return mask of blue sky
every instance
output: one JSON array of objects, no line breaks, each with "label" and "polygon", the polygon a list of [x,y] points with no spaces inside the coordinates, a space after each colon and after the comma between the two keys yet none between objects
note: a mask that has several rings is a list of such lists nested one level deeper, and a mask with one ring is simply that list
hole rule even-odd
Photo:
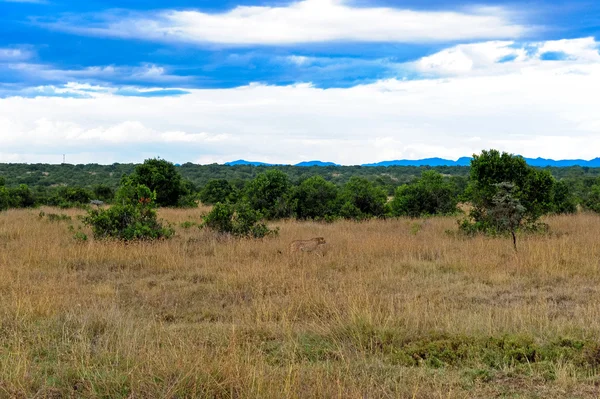
[{"label": "blue sky", "polygon": [[271,162],[294,162],[316,159],[352,164],[402,158],[438,156],[456,159],[490,147],[534,157],[589,158],[599,156],[593,146],[600,137],[599,101],[592,92],[600,87],[600,53],[597,39],[600,32],[600,4],[592,1],[553,1],[511,2],[505,1],[367,0],[235,1],[183,0],[165,1],[113,0],[0,0],[0,162],[60,162],[65,152],[72,162],[128,162],[158,156],[178,162],[223,162],[241,158]]}]

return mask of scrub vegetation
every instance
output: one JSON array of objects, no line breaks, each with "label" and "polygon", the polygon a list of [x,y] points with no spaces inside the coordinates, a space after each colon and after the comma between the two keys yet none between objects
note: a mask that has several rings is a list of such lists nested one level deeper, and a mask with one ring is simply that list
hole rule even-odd
[{"label": "scrub vegetation", "polygon": [[[317,175],[296,183],[280,169],[268,169],[242,187],[227,181],[215,181],[202,189],[199,206],[194,189],[171,162],[150,159],[122,177],[116,191],[102,190],[111,203],[97,200],[90,204],[84,190],[68,189],[54,207],[40,206],[27,186],[0,185],[0,397],[164,398],[290,398],[439,397],[596,398],[600,388],[600,242],[597,238],[600,222],[592,196],[582,205],[568,186],[545,171],[528,167],[521,158],[491,150],[474,157],[466,186],[432,170],[388,196],[383,188],[365,177],[353,176],[341,187]],[[307,250],[293,250],[299,240],[312,240]]]},{"label": "scrub vegetation", "polygon": [[[207,229],[179,227],[197,222],[208,209],[159,209],[158,216],[176,228],[171,240],[129,242],[73,239],[72,229],[79,230],[82,210],[65,210],[61,219],[41,217],[39,210],[10,210],[0,214],[0,397],[291,397],[417,397],[514,397],[533,398],[596,397],[600,380],[600,244],[594,231],[600,230],[600,218],[595,213],[544,217],[551,233],[522,235],[518,254],[506,239],[479,235],[472,238],[456,235],[456,217],[326,222],[271,221],[269,228],[279,228],[280,234],[260,240],[227,238]],[[325,255],[287,253],[291,240],[325,236],[330,247]],[[46,215],[56,213],[53,208],[43,208]]]}]

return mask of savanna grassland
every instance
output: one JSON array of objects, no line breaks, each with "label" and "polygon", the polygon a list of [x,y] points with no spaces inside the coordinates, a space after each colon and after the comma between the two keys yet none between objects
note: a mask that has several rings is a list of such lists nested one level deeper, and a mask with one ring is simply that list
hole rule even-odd
[{"label": "savanna grassland", "polygon": [[[223,239],[183,222],[199,222],[201,210],[159,210],[160,217],[174,224],[177,234],[172,240],[131,244],[74,239],[70,224],[77,230],[79,211],[45,209],[45,217],[39,217],[40,210],[11,210],[0,213],[0,397],[209,398],[491,398],[600,398],[600,216],[584,214],[546,218],[552,233],[521,237],[516,255],[509,239],[477,237],[469,240],[445,232],[457,230],[456,218],[374,220],[361,223],[341,221],[330,224],[289,221],[277,222],[279,236],[256,241]],[[324,236],[330,245],[325,255],[287,253],[291,240]],[[49,221],[48,213],[67,213],[73,220]]]}]

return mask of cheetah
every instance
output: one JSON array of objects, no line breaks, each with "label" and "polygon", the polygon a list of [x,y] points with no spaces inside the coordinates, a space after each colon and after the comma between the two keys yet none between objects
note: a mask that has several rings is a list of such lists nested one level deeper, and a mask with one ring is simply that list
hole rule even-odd
[{"label": "cheetah", "polygon": [[305,252],[313,252],[317,251],[322,253],[327,243],[323,237],[318,237],[308,240],[299,240],[293,241],[290,245],[290,253]]}]

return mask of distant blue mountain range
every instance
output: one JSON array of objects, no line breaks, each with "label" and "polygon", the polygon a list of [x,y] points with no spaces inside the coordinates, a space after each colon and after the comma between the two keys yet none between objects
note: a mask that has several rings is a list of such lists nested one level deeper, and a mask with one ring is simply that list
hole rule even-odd
[{"label": "distant blue mountain range", "polygon": [[236,160],[238,161],[234,161],[225,163],[225,165],[232,166],[243,165],[262,166],[273,166],[275,165],[261,162],[254,162],[243,160]]},{"label": "distant blue mountain range", "polygon": [[[312,161],[304,161],[292,166],[306,167],[317,166],[339,166],[341,165],[330,162]],[[225,165],[233,166],[238,165],[266,166],[271,166],[282,165],[280,164],[271,164],[260,162],[254,162],[242,160],[225,163]]]},{"label": "distant blue mountain range", "polygon": [[[470,166],[471,157],[462,157],[455,161],[439,158],[429,158],[417,160],[404,160],[384,161],[376,163],[364,164],[360,166],[371,167],[381,166],[385,167],[392,166]],[[600,158],[596,158],[591,160],[582,160],[578,159],[572,160],[556,160],[540,158],[524,158],[529,165],[537,167],[544,167],[548,166],[555,167],[567,167],[571,166],[592,167],[600,167]],[[341,166],[332,162],[312,161],[300,162],[294,166],[304,167],[317,166]],[[275,164],[271,164],[260,162],[253,162],[242,160],[230,162],[224,164],[229,166],[240,165],[267,166],[275,166]]]},{"label": "distant blue mountain range", "polygon": [[469,166],[470,164],[471,158],[466,157],[462,157],[455,161],[439,158],[429,158],[418,160],[406,160],[384,161],[378,163],[364,164],[362,166],[370,167],[377,166],[444,166]]},{"label": "distant blue mountain range", "polygon": [[337,164],[331,162],[313,161],[312,161],[305,161],[307,162],[302,162],[295,165],[294,166],[306,167],[315,166],[319,166],[323,167],[328,166],[339,166],[341,165]]}]

